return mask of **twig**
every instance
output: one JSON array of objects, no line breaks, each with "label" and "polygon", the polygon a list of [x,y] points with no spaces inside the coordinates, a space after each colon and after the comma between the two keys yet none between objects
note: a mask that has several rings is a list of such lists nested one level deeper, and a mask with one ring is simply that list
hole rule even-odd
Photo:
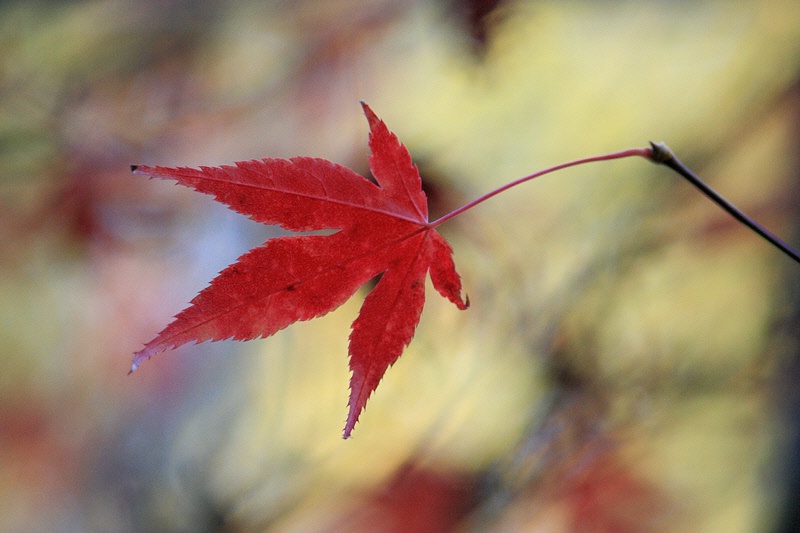
[{"label": "twig", "polygon": [[800,253],[796,250],[745,214],[721,196],[677,159],[671,150],[663,143],[657,143],[651,142],[652,152],[651,160],[655,163],[664,165],[678,173],[698,189],[705,195],[737,220],[748,227],[800,264]]}]

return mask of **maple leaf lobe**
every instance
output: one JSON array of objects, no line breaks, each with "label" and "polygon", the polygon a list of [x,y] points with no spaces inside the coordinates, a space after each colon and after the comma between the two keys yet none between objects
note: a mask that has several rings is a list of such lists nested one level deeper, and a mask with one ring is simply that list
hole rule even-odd
[{"label": "maple leaf lobe", "polygon": [[291,231],[330,229],[339,230],[329,235],[275,237],[239,257],[204,288],[158,335],[134,355],[131,372],[152,355],[186,344],[227,339],[246,340],[269,336],[295,322],[319,317],[339,307],[370,279],[380,276],[378,283],[367,296],[351,329],[349,349],[351,371],[349,409],[343,437],[349,437],[364,407],[389,366],[395,363],[411,340],[421,317],[425,296],[425,279],[429,273],[435,289],[462,310],[469,306],[461,297],[461,282],[452,258],[452,248],[428,222],[428,206],[419,173],[407,149],[365,103],[361,103],[369,124],[370,168],[378,185],[347,168],[323,159],[304,157],[243,161],[230,166],[189,168],[131,165],[132,172],[172,180],[211,196],[228,207],[261,223],[279,225]]}]

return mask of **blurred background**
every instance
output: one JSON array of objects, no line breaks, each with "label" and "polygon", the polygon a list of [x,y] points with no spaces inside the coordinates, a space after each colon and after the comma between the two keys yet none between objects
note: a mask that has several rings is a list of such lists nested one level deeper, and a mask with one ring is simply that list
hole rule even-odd
[{"label": "blurred background", "polygon": [[317,1],[74,0],[0,2],[0,528],[4,531],[256,531],[731,532],[800,531],[800,267],[735,222],[669,170],[636,158],[567,170],[521,186],[442,226],[473,307],[462,313],[432,291],[415,339],[378,388],[349,441],[341,440],[348,394],[347,335],[364,293],[326,317],[295,325],[267,340],[202,344],[159,355],[126,377],[133,353],[156,334],[217,272],[250,248],[277,234],[187,189],[129,173],[129,164],[216,165],[251,158],[304,155],[328,158],[367,174],[367,125],[357,101],[366,100],[409,148],[423,175],[434,218],[504,183],[560,162],[665,140],[682,160],[736,205],[797,247],[800,238],[800,13],[794,0],[680,1],[343,0]]}]

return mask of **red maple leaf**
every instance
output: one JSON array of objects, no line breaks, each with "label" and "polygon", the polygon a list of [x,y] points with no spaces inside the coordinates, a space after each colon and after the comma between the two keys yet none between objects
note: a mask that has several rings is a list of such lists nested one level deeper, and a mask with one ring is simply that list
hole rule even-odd
[{"label": "red maple leaf", "polygon": [[463,310],[469,305],[461,296],[461,281],[452,259],[452,249],[428,220],[427,199],[421,187],[421,179],[407,149],[366,104],[361,103],[370,125],[370,167],[378,185],[349,169],[323,159],[303,157],[237,162],[234,166],[182,168],[131,166],[134,173],[172,180],[206,194],[258,222],[279,225],[290,231],[339,230],[330,235],[290,236],[271,239],[240,257],[237,261],[222,271],[161,333],[134,356],[131,372],[152,355],[187,343],[228,339],[243,340],[267,337],[297,321],[313,319],[339,307],[370,279],[383,275],[364,302],[351,330],[349,350],[351,371],[349,409],[343,437],[348,438],[364,406],[389,366],[395,362],[413,336],[424,305],[425,279],[428,273],[437,291]]},{"label": "red maple leaf", "polygon": [[462,310],[470,304],[461,298],[461,281],[452,259],[452,248],[434,228],[500,193],[545,174],[583,164],[638,156],[665,165],[684,177],[715,203],[799,263],[800,253],[739,211],[684,166],[665,145],[652,143],[650,148],[625,150],[563,163],[512,181],[462,206],[432,222],[428,222],[428,208],[419,173],[408,151],[366,104],[362,105],[370,126],[370,166],[377,185],[349,169],[323,159],[303,157],[238,162],[233,166],[186,168],[131,166],[132,172],[173,180],[206,194],[259,222],[279,225],[291,231],[339,230],[330,235],[294,236],[274,238],[248,252],[224,270],[161,333],[134,356],[131,372],[152,355],[189,343],[228,339],[247,340],[271,335],[297,321],[313,319],[339,307],[370,279],[381,276],[375,288],[368,294],[352,327],[349,350],[351,371],[349,409],[343,437],[349,437],[371,393],[414,335],[424,304],[425,279],[429,272],[435,289]]},{"label": "red maple leaf", "polygon": [[500,193],[535,178],[569,167],[636,156],[670,167],[735,218],[800,263],[800,253],[738,210],[681,163],[663,143],[570,161],[530,174],[489,192],[434,221],[428,223],[428,204],[418,172],[407,149],[366,104],[362,103],[370,128],[370,167],[378,185],[342,166],[323,159],[304,157],[239,162],[234,166],[187,168],[131,166],[132,172],[175,181],[206,194],[263,224],[277,224],[291,231],[338,230],[330,235],[279,237],[251,250],[221,272],[175,319],[134,357],[131,372],[152,355],[189,343],[228,339],[245,340],[268,336],[296,322],[321,316],[339,307],[370,279],[380,276],[380,280],[364,301],[350,333],[350,399],[344,438],[349,437],[361,412],[389,366],[397,360],[414,335],[425,301],[425,279],[430,272],[433,287],[460,309],[469,308],[469,299],[461,299],[461,280],[454,266],[451,247],[434,228]]}]

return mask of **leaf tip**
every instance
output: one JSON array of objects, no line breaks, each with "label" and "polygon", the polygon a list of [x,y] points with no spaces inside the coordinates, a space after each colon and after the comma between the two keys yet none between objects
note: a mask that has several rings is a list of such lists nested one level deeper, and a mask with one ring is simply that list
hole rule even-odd
[{"label": "leaf tip", "polygon": [[368,120],[370,127],[373,128],[381,122],[377,116],[368,105],[362,100],[360,102],[364,113]]},{"label": "leaf tip", "polygon": [[342,437],[344,441],[345,440],[350,439],[353,431],[359,419],[359,417],[364,407],[363,405],[358,407],[350,407],[347,418]]},{"label": "leaf tip", "polygon": [[130,167],[132,173],[136,174],[145,175],[150,173],[154,169],[145,165],[135,164],[131,164]]},{"label": "leaf tip", "polygon": [[375,387],[367,387],[364,379],[359,371],[353,368],[353,375],[350,382],[350,397],[348,401],[348,412],[343,433],[343,439],[349,439],[354,428],[358,422],[359,418],[365,407],[368,399]]},{"label": "leaf tip", "polygon": [[349,439],[356,424],[360,415],[361,409],[364,407],[362,406],[357,407],[352,404],[352,398],[348,405],[349,406],[349,410],[345,426],[343,432],[342,438],[345,440]]},{"label": "leaf tip", "polygon": [[138,369],[142,362],[150,358],[153,354],[148,352],[147,347],[144,349],[134,353],[134,358],[133,358],[130,370],[128,371],[128,375],[129,375]]}]

